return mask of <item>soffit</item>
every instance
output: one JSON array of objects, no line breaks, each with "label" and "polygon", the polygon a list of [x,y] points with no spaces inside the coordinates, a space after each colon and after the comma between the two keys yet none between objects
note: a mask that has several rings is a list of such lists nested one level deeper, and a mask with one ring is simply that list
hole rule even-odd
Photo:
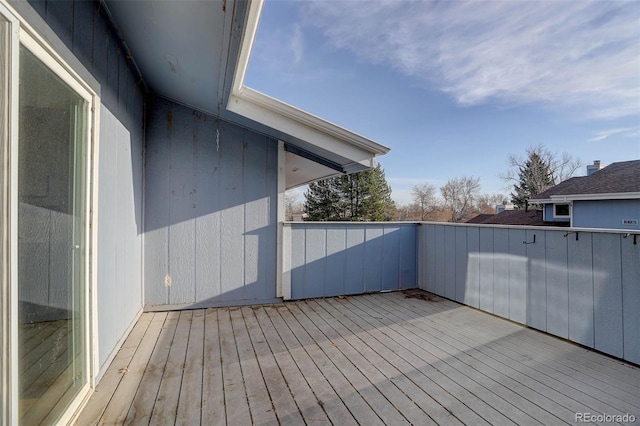
[{"label": "soffit", "polygon": [[[388,152],[389,148],[244,86],[243,80],[261,12],[262,1],[193,1],[189,0],[143,1],[106,0],[106,5],[121,36],[132,53],[149,89],[154,93],[178,103],[222,118],[273,138],[304,149],[341,166],[343,172],[352,173],[374,166],[374,157]],[[325,167],[307,164],[305,177],[298,176],[286,181],[289,188],[327,176]],[[288,170],[301,166],[297,162]]]}]

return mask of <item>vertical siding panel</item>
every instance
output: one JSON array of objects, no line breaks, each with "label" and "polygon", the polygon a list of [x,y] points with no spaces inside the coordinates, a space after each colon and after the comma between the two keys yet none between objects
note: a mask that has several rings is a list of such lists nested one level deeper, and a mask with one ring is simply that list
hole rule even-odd
[{"label": "vertical siding panel", "polygon": [[46,15],[46,11],[47,1],[45,0],[30,0],[29,3],[40,16],[44,19],[45,19]]},{"label": "vertical siding panel", "polygon": [[306,273],[304,279],[305,285],[304,298],[322,297],[325,293],[326,277],[326,256],[327,232],[325,228],[311,227],[306,230],[306,244],[305,248],[306,258]]},{"label": "vertical siding panel", "polygon": [[364,278],[365,270],[365,230],[362,228],[347,227],[346,234],[346,259],[345,290],[346,294],[356,294],[364,292],[365,286]]},{"label": "vertical siding panel", "polygon": [[515,321],[525,325],[527,321],[527,275],[528,261],[526,257],[526,245],[523,244],[527,236],[525,230],[516,229],[510,228],[509,233],[509,317],[512,321]]},{"label": "vertical siding panel", "polygon": [[[120,292],[116,276],[118,270],[116,262],[117,240],[117,194],[112,188],[117,179],[117,119],[106,109],[101,109],[100,124],[100,148],[99,159],[100,163],[98,189],[99,196],[98,225],[98,244],[99,262],[97,262],[97,268],[99,288],[98,309],[98,318],[99,324],[112,323],[115,319],[108,314],[115,306],[119,306],[123,296]],[[99,327],[98,334],[98,340],[100,347],[99,364],[103,365],[111,351],[109,346],[118,340],[117,327]]]},{"label": "vertical siding panel", "polygon": [[295,224],[291,226],[291,295],[292,299],[300,299],[305,297],[306,261],[306,232],[305,228],[298,228]]},{"label": "vertical siding panel", "polygon": [[423,260],[425,279],[423,284],[426,290],[435,294],[436,292],[436,235],[435,233],[436,225],[428,224],[424,226],[423,232],[426,249],[425,251],[426,255]]},{"label": "vertical siding panel", "polygon": [[169,289],[165,284],[165,276],[168,272],[168,253],[169,225],[170,221],[168,195],[170,191],[169,181],[170,165],[170,134],[171,130],[166,123],[166,116],[173,113],[170,107],[154,109],[150,121],[157,123],[165,123],[164,126],[154,126],[149,129],[145,153],[146,161],[145,173],[146,177],[145,210],[145,235],[144,239],[145,255],[145,303],[149,305],[156,305],[169,303]]},{"label": "vertical siding panel", "polygon": [[132,69],[131,62],[125,59],[125,63],[128,76],[127,81],[127,94],[125,108],[125,112],[127,119],[128,127],[132,134],[136,135],[138,133],[134,130],[137,124],[136,119],[136,115],[134,111],[135,106],[136,102],[135,100],[136,96],[136,80],[139,78],[133,74]]},{"label": "vertical siding panel", "polygon": [[266,190],[267,167],[266,158],[266,138],[253,133],[246,133],[246,140],[243,147],[244,153],[244,165],[243,188],[245,204],[244,250],[245,266],[245,299],[264,299],[267,278],[264,272],[267,258],[267,250],[272,252],[276,241],[270,239],[269,218],[269,205],[265,196]]},{"label": "vertical siding panel", "polygon": [[[105,96],[107,91],[106,86],[108,62],[109,33],[102,8],[98,2],[90,2],[93,6],[94,10],[93,33],[93,48],[92,46],[93,56],[92,67],[89,68],[94,76],[101,84],[101,91],[100,95],[102,103],[106,106]],[[111,108],[112,104],[107,106]]]},{"label": "vertical siding panel", "polygon": [[528,275],[528,314],[527,325],[541,330],[546,332],[546,266],[545,249],[546,245],[545,238],[545,231],[539,230],[526,230],[526,242],[532,242],[535,234],[536,238],[536,242],[532,244],[527,244],[527,255],[529,260]]},{"label": "vertical siding panel", "polygon": [[401,226],[400,229],[401,236],[400,253],[400,288],[413,288],[417,287],[416,266],[418,259],[417,247],[416,243],[417,233],[421,231],[422,227],[412,226]]},{"label": "vertical siding panel", "polygon": [[468,257],[466,288],[465,294],[466,296],[465,301],[468,305],[479,308],[480,298],[480,276],[480,233],[478,227],[467,227],[467,246],[469,258]]},{"label": "vertical siding panel", "polygon": [[456,263],[456,250],[455,245],[456,227],[452,226],[447,226],[444,230],[444,243],[442,247],[445,255],[445,297],[455,300],[456,296],[456,269],[455,271]]},{"label": "vertical siding panel", "polygon": [[399,277],[399,270],[400,238],[400,229],[395,226],[389,226],[385,225],[383,229],[383,261],[381,264],[383,269],[382,274],[382,289],[387,290],[392,290],[400,288]]},{"label": "vertical siding panel", "polygon": [[[115,238],[116,252],[116,280],[114,284],[120,295],[128,295],[121,299],[128,312],[135,309],[138,305],[139,299],[139,290],[131,288],[130,282],[136,278],[136,266],[133,262],[138,260],[139,246],[131,244],[130,237],[137,235],[137,226],[135,220],[135,207],[133,197],[133,180],[130,135],[126,128],[118,121],[114,119],[116,136],[114,141],[116,146],[116,154],[112,160],[116,162],[117,175],[114,180],[110,182],[113,192],[115,186],[116,201],[115,222],[117,226],[116,232],[109,238]],[[123,332],[127,324],[119,324]]]},{"label": "vertical siding panel", "polygon": [[434,279],[435,293],[440,296],[445,297],[445,243],[444,245],[445,235],[445,225],[435,225],[435,247],[434,245],[435,252],[435,275]]},{"label": "vertical siding panel", "polygon": [[567,249],[568,239],[573,237],[570,235],[566,239],[561,231],[546,231],[546,253],[547,309],[547,332],[564,338],[568,338],[569,326],[568,297],[568,268]]},{"label": "vertical siding panel", "polygon": [[264,288],[263,297],[267,299],[277,298],[277,252],[272,248],[277,246],[277,225],[278,191],[278,168],[279,146],[278,141],[273,139],[267,139],[265,143],[267,144],[266,151],[266,163],[267,171],[265,187],[264,201],[267,207],[268,225],[265,231],[268,236],[261,245],[262,268],[262,273],[265,277],[266,281]]},{"label": "vertical siding panel", "polygon": [[215,137],[215,130],[213,126],[213,121],[207,121],[205,117],[197,115],[195,125],[195,134],[199,142],[195,154],[194,162],[195,172],[195,186],[197,191],[194,195],[194,201],[196,205],[195,214],[195,300],[200,301],[211,299],[220,295],[221,291],[220,284],[220,268],[221,245],[220,241],[219,178],[219,156],[216,150]]},{"label": "vertical siding panel", "polygon": [[383,248],[383,229],[378,226],[365,226],[365,292],[381,291],[382,287],[382,278],[381,274],[382,270]]},{"label": "vertical siding panel", "polygon": [[593,271],[592,233],[582,232],[577,241],[569,235],[568,240],[568,275],[569,309],[569,339],[586,346],[593,347],[594,343],[594,326]]},{"label": "vertical siding panel", "polygon": [[593,266],[594,288],[594,324],[595,348],[621,358],[623,354],[622,285],[620,240],[620,234],[593,233]]},{"label": "vertical siding panel", "polygon": [[184,109],[173,109],[171,125],[172,129],[170,144],[170,184],[169,207],[170,216],[169,235],[169,266],[172,282],[169,293],[170,304],[188,303],[194,300],[195,292],[195,222],[193,218],[194,204],[193,195],[194,191],[193,168],[193,121],[191,116],[186,114]]},{"label": "vertical siding panel", "polygon": [[123,56],[123,51],[120,45],[118,45],[117,50],[119,59],[118,66],[118,91],[117,89],[118,97],[118,116],[123,125],[127,127],[130,125],[127,110],[127,104],[129,72],[126,59]]},{"label": "vertical siding panel", "polygon": [[625,359],[640,365],[640,258],[640,242],[634,243],[633,235],[623,239],[621,247],[622,251],[622,275],[623,319],[624,359]]},{"label": "vertical siding panel", "polygon": [[479,305],[480,309],[493,313],[494,311],[494,271],[493,266],[494,232],[494,228],[486,228],[484,227],[479,229],[480,240],[479,244]]},{"label": "vertical siding panel", "polygon": [[494,228],[494,246],[493,250],[494,270],[494,284],[493,288],[494,296],[494,314],[507,318],[509,318],[509,267],[511,255],[509,251],[509,238],[508,229],[502,228]]},{"label": "vertical siding panel", "polygon": [[107,30],[106,37],[107,37],[106,52],[107,56],[106,69],[106,80],[101,87],[103,90],[102,94],[103,98],[103,102],[111,111],[115,115],[119,114],[117,100],[118,94],[119,63],[120,59],[118,53],[119,53],[117,40],[111,31]]},{"label": "vertical siding panel", "polygon": [[80,1],[76,1],[74,5],[73,16],[73,51],[83,65],[90,71],[93,60],[93,25],[94,19],[93,15],[95,8],[94,2]]},{"label": "vertical siding panel", "polygon": [[220,300],[228,301],[233,300],[239,300],[243,298],[244,272],[244,254],[243,239],[240,237],[244,231],[245,210],[242,191],[243,187],[243,144],[245,131],[234,126],[223,123],[219,125],[220,167],[221,246],[221,293]]},{"label": "vertical siding panel", "polygon": [[347,258],[346,248],[347,238],[347,228],[340,227],[339,229],[327,229],[327,257],[326,266],[327,270],[326,285],[326,291],[325,296],[333,296],[345,294],[345,274]]},{"label": "vertical siding panel", "polygon": [[464,227],[455,227],[455,259],[456,281],[455,286],[456,290],[455,295],[455,300],[461,303],[465,303],[467,296],[467,267],[469,259],[467,244],[467,229]]},{"label": "vertical siding panel", "polygon": [[71,50],[73,38],[73,29],[74,1],[48,1],[46,7],[46,21],[65,45]]}]

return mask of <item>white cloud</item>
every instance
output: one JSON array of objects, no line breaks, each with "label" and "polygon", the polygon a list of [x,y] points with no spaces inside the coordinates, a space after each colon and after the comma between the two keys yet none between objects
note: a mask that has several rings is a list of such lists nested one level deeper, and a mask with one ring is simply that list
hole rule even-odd
[{"label": "white cloud", "polygon": [[279,27],[275,30],[261,33],[256,42],[255,50],[259,51],[262,61],[267,65],[274,68],[280,68],[285,64],[289,67],[299,65],[305,56],[305,50],[304,33],[299,24]]},{"label": "white cloud", "polygon": [[597,133],[593,138],[589,139],[589,142],[596,142],[601,141],[615,135],[618,135],[624,137],[635,137],[640,136],[640,127],[629,127],[623,128],[610,129],[602,131]]},{"label": "white cloud", "polygon": [[303,58],[304,54],[304,46],[303,33],[299,25],[295,25],[293,29],[292,35],[289,42],[289,49],[293,56],[292,61],[295,64],[299,64]]},{"label": "white cloud", "polygon": [[303,24],[317,26],[334,46],[352,51],[363,60],[394,67],[404,74],[422,79],[448,93],[462,105],[476,105],[494,101],[510,104],[535,103],[578,110],[579,116],[594,118],[616,118],[637,114],[640,108],[640,2],[556,1],[456,1],[434,2],[381,1],[365,2],[345,1],[340,3],[321,1],[307,4]]}]

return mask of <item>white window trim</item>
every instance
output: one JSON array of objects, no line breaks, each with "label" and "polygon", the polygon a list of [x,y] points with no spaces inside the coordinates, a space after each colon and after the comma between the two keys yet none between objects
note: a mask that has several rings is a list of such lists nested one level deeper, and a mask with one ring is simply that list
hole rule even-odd
[{"label": "white window trim", "polygon": [[[556,219],[565,219],[569,218],[570,219],[572,215],[572,204],[570,203],[554,203],[553,205],[552,203],[552,208],[553,218]],[[556,207],[560,205],[567,205],[569,209],[569,214],[567,215],[560,215],[556,214]]]},{"label": "white window trim", "polygon": [[8,343],[8,351],[3,353],[1,388],[5,397],[0,403],[3,415],[0,419],[0,425],[17,425],[19,420],[17,388],[18,382],[18,326],[15,320],[18,316],[17,283],[18,261],[18,229],[17,225],[18,207],[16,202],[18,191],[18,125],[19,53],[20,45],[24,46],[87,102],[88,108],[86,164],[86,208],[87,216],[85,280],[87,284],[85,304],[88,323],[85,332],[87,347],[86,360],[88,381],[58,421],[63,424],[72,422],[86,402],[95,384],[95,378],[99,371],[98,350],[97,297],[97,191],[98,179],[99,115],[100,97],[28,23],[8,4],[0,1],[0,12],[10,23],[10,51],[6,59],[9,63],[8,112],[7,146],[8,157],[2,166],[9,169],[7,176],[8,223],[3,224],[6,233],[9,237],[8,252],[2,261],[7,263],[8,288],[3,288],[2,312],[2,340]]}]

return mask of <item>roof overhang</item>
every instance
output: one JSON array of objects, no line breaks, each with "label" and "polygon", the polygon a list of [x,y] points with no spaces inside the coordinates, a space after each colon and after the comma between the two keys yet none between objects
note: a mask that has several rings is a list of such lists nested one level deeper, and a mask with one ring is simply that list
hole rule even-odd
[{"label": "roof overhang", "polygon": [[563,203],[578,201],[616,200],[629,199],[640,199],[640,192],[626,192],[624,193],[611,193],[589,194],[577,194],[553,195],[549,198],[541,199],[529,199],[528,202],[532,204],[540,204]]},{"label": "roof overhang", "polygon": [[[293,147],[312,155],[296,159],[294,167],[287,163],[287,189],[341,172],[348,173],[360,171],[375,166],[374,157],[388,153],[390,148],[281,101],[245,86],[244,81],[264,2],[263,0],[254,0],[249,3],[245,23],[245,27],[226,108],[229,111],[254,121],[277,131],[290,148],[287,155],[288,163],[299,157]],[[309,162],[315,162],[321,166],[326,166],[325,160],[339,167],[313,167]],[[291,171],[293,168],[302,169],[306,171],[293,178]],[[315,157],[321,160],[316,162]]]},{"label": "roof overhang", "polygon": [[[287,189],[339,173],[352,173],[373,167],[377,156],[387,153],[391,149],[386,146],[245,86],[244,81],[264,2],[260,0],[207,1],[133,1],[105,0],[111,15],[133,55],[150,90],[158,95],[178,103],[224,119],[275,139],[284,141],[290,149],[286,155]],[[301,156],[294,152],[295,148],[311,155]],[[294,168],[305,171],[295,175]],[[328,163],[337,167],[326,167]]]}]

